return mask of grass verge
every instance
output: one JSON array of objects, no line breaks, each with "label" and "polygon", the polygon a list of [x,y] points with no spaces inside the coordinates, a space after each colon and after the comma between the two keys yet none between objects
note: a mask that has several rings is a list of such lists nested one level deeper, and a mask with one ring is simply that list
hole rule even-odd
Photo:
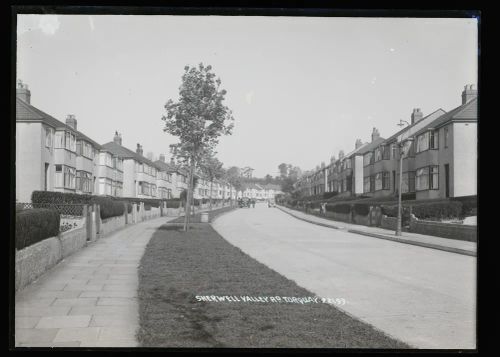
[{"label": "grass verge", "polygon": [[[166,224],[156,231],[146,248],[139,271],[139,300],[140,326],[137,337],[142,347],[247,347],[331,348],[408,348],[409,346],[386,335],[367,324],[352,318],[333,306],[326,304],[303,304],[252,302],[206,302],[197,300],[195,296],[261,296],[306,297],[314,295],[250,257],[226,241],[208,224],[194,224],[188,232],[182,232],[180,221]],[[216,210],[213,215],[220,214],[222,210]]]}]

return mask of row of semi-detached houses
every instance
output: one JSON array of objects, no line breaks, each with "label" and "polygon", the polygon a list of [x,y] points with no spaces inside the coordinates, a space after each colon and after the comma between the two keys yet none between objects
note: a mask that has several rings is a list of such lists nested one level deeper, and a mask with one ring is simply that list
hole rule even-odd
[{"label": "row of semi-detached houses", "polygon": [[397,195],[399,187],[399,174],[400,146],[406,147],[402,163],[402,193],[415,193],[417,199],[426,199],[477,195],[477,163],[478,159],[477,142],[477,91],[473,85],[466,85],[461,96],[462,104],[449,112],[439,109],[424,117],[420,109],[414,109],[408,126],[386,139],[380,137],[378,130],[374,127],[370,143],[363,143],[357,138],[354,150],[345,155],[341,150],[337,159],[332,156],[328,165],[323,163],[314,170],[307,173],[296,183],[295,188],[305,196],[321,195],[326,192],[337,192],[340,197],[358,195],[376,197]]},{"label": "row of semi-detached houses", "polygon": [[[164,155],[160,155],[160,159],[154,162],[143,156],[142,146],[138,144],[135,152],[123,146],[121,135],[116,132],[113,141],[101,145],[77,130],[77,121],[74,115],[68,115],[64,123],[38,109],[30,104],[31,93],[26,85],[19,81],[16,93],[16,201],[21,202],[30,202],[32,191],[39,190],[139,198],[152,198],[161,199],[178,198],[181,192],[187,188],[188,172],[172,162],[166,163]],[[194,192],[194,198],[236,199],[237,194],[233,186],[222,180],[216,180],[211,184],[202,174],[196,174],[198,182]]]}]

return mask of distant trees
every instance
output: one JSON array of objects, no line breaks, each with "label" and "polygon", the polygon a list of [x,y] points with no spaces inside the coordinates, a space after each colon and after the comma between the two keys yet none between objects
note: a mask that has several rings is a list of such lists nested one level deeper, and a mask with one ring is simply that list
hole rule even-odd
[{"label": "distant trees", "polygon": [[212,208],[212,201],[213,181],[221,178],[224,176],[225,172],[223,168],[223,163],[218,160],[213,152],[208,151],[201,157],[199,165],[201,170],[210,181],[210,189],[209,210],[213,209]]},{"label": "distant trees", "polygon": [[179,98],[176,103],[170,98],[165,105],[166,113],[162,118],[165,123],[164,131],[179,138],[179,143],[170,145],[174,158],[189,167],[189,175],[184,226],[185,232],[189,229],[188,224],[191,201],[193,196],[194,171],[206,151],[213,151],[216,146],[221,135],[230,135],[232,131],[234,118],[230,109],[223,104],[227,90],[220,89],[221,79],[215,79],[215,74],[211,72],[212,66],[205,66],[201,63],[196,67],[185,66],[181,85],[179,89]]},{"label": "distant trees", "polygon": [[280,174],[279,178],[282,189],[283,192],[288,193],[292,193],[294,190],[294,185],[297,181],[302,175],[302,170],[298,166],[294,166],[290,164],[281,163],[278,167]]}]

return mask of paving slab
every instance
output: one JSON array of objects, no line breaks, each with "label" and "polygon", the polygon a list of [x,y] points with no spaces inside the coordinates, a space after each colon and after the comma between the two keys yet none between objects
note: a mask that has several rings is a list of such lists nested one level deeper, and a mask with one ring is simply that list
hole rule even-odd
[{"label": "paving slab", "polygon": [[101,238],[65,259],[29,286],[16,294],[15,319],[15,344],[20,347],[35,346],[58,347],[133,347],[137,345],[135,334],[139,319],[137,296],[138,280],[137,270],[146,245],[157,228],[175,217],[162,217],[133,225]]}]

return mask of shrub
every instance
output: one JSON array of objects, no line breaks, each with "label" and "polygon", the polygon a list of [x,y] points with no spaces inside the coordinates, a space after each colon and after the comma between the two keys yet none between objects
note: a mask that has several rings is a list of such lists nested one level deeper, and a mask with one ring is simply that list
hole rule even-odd
[{"label": "shrub", "polygon": [[28,209],[16,213],[16,231],[15,235],[16,239],[16,248],[19,250],[34,244],[48,238],[57,236],[59,234],[60,220],[60,216],[57,211],[48,209]]},{"label": "shrub", "polygon": [[417,218],[422,219],[426,219],[437,220],[460,217],[462,210],[462,203],[457,201],[450,201],[448,202],[426,203],[414,205],[412,208],[413,213]]},{"label": "shrub", "polygon": [[323,192],[323,197],[321,198],[325,199],[329,199],[336,196],[337,194],[338,196],[338,192],[325,192],[324,194]]},{"label": "shrub", "polygon": [[461,218],[465,218],[464,217],[477,215],[477,196],[465,196],[463,197],[457,197],[450,199],[453,201],[461,202],[462,204]]},{"label": "shrub", "polygon": [[39,203],[64,204],[89,204],[93,198],[99,196],[94,196],[85,194],[67,193],[47,191],[33,191],[31,198],[33,204]]},{"label": "shrub", "polygon": [[369,214],[371,205],[366,203],[356,203],[354,204],[353,205],[353,209],[354,211],[357,215],[366,216]]},{"label": "shrub", "polygon": [[325,211],[339,213],[348,214],[351,212],[351,208],[350,204],[343,203],[340,203],[336,204],[327,204],[325,208],[327,210]]},{"label": "shrub", "polygon": [[170,200],[167,200],[167,208],[179,208],[180,206],[180,199],[174,199]]},{"label": "shrub", "polygon": [[[462,204],[456,201],[440,200],[436,201],[418,202],[411,205],[406,202],[402,204],[403,210],[403,219],[409,218],[410,205],[413,214],[419,219],[432,220],[439,220],[459,217],[462,211]],[[398,211],[398,205],[381,205],[382,213],[390,217],[397,217]]]},{"label": "shrub", "polygon": [[120,216],[124,214],[124,207],[123,202],[118,201],[105,197],[96,196],[92,198],[91,203],[100,205],[100,215],[101,219],[104,219],[112,217]]}]

